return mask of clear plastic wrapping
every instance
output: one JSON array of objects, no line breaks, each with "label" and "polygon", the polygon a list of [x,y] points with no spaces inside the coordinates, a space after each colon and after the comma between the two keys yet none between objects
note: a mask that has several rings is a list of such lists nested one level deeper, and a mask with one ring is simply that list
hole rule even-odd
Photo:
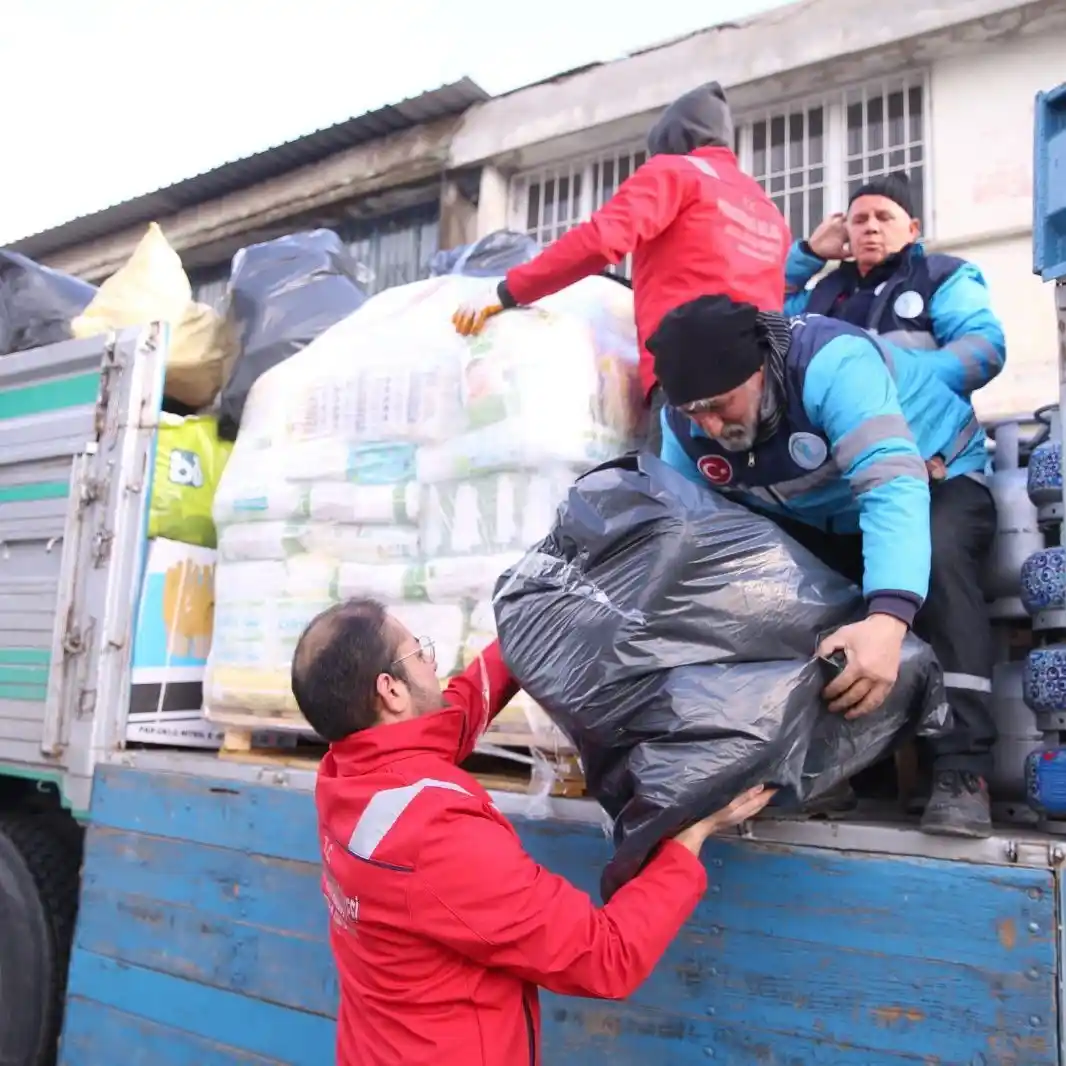
[{"label": "clear plastic wrapping", "polygon": [[[496,579],[548,531],[559,503],[579,473],[631,446],[639,429],[640,404],[631,292],[603,278],[588,279],[531,309],[501,314],[478,338],[460,338],[450,322],[455,308],[485,282],[451,274],[386,291],[254,382],[243,412],[240,432],[213,506],[219,535],[215,630],[204,694],[211,717],[299,718],[288,681],[292,654],[301,630],[317,612],[352,595],[379,597],[415,634],[435,640],[442,676],[463,669],[496,634],[491,598]],[[566,747],[568,741],[524,694],[496,722],[489,736],[502,743]]]}]

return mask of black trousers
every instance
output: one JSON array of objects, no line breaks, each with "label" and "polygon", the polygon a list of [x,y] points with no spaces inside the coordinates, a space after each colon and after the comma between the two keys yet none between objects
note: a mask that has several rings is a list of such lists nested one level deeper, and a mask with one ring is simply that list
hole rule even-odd
[{"label": "black trousers", "polygon": [[660,455],[662,444],[661,411],[665,403],[665,395],[661,386],[657,383],[650,394],[649,401],[649,420],[644,449],[657,457]]},{"label": "black trousers", "polygon": [[[966,476],[931,483],[931,569],[928,595],[914,622],[914,632],[930,644],[943,669],[948,700],[957,723],[953,732],[929,745],[935,770],[967,770],[987,777],[991,771],[991,751],[996,735],[991,710],[992,633],[987,607],[982,590],[982,577],[997,526],[994,502],[986,486]],[[832,535],[790,520],[777,523],[829,566],[861,585],[863,568],[861,535]]]}]

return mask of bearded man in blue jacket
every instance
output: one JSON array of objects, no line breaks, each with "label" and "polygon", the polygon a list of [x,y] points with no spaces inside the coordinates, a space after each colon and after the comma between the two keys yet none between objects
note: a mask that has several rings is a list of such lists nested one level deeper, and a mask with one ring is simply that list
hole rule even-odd
[{"label": "bearded man in blue jacket", "polygon": [[987,784],[995,730],[990,711],[992,639],[980,581],[996,527],[995,505],[984,481],[985,435],[968,400],[947,384],[924,353],[900,349],[855,326],[815,314],[789,320],[721,296],[703,296],[669,313],[647,343],[668,402],[662,413],[662,460],[692,480],[769,516],[819,557],[860,584],[867,602],[867,618],[836,631],[819,645],[820,656],[844,652],[847,666],[824,691],[831,711],[858,717],[881,705],[897,677],[903,639],[910,628],[930,643],[942,665],[956,728],[932,746],[933,788],[921,823],[925,832],[982,838],[991,832]]}]

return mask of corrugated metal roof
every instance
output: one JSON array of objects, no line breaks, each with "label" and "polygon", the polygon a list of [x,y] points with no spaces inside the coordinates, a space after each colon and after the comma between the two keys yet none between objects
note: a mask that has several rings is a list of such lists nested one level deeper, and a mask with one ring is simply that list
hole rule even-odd
[{"label": "corrugated metal roof", "polygon": [[158,190],[106,208],[12,242],[6,247],[31,257],[40,257],[142,223],[146,223],[284,174],[360,144],[465,110],[489,98],[489,94],[469,78],[464,79],[352,118],[241,159],[233,160],[213,169]]}]

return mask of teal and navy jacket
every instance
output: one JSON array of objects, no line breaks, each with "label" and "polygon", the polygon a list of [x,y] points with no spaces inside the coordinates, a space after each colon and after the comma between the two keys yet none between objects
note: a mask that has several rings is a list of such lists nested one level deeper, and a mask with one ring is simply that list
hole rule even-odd
[{"label": "teal and navy jacket", "polygon": [[1005,339],[1001,322],[991,308],[988,288],[982,273],[971,263],[948,255],[926,254],[920,243],[912,244],[861,279],[853,262],[843,263],[810,289],[805,288],[810,279],[825,267],[825,261],[811,253],[806,242],[793,243],[786,264],[786,292],[785,311],[787,315],[819,314],[846,321],[878,334],[881,338],[905,350],[922,353],[941,380],[959,395],[968,396],[996,377],[1004,367],[1006,355]]},{"label": "teal and navy jacket", "polygon": [[831,533],[862,533],[864,564],[863,592],[872,610],[892,614],[910,624],[927,593],[930,569],[930,498],[926,461],[940,456],[950,477],[981,474],[986,464],[985,435],[968,401],[947,386],[927,352],[897,349],[856,326],[813,314],[791,320],[791,343],[784,361],[783,415],[775,432],[745,453],[729,452],[707,436],[677,408],[663,407],[661,459],[696,483],[711,486],[754,509],[791,518]]}]

